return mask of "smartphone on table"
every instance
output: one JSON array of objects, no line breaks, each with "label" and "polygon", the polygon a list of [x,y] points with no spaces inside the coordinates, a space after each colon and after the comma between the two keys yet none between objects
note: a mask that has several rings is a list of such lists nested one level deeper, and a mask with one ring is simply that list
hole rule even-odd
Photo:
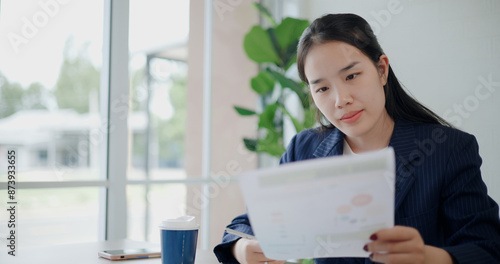
[{"label": "smartphone on table", "polygon": [[122,260],[131,259],[152,258],[156,258],[161,257],[161,252],[160,248],[143,248],[141,249],[135,249],[113,250],[107,250],[99,251],[98,254],[101,257],[111,260]]}]

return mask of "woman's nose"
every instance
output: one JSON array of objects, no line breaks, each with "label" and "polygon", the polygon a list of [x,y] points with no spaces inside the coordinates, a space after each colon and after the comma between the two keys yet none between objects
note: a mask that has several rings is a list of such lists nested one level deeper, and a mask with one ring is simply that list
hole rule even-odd
[{"label": "woman's nose", "polygon": [[335,103],[336,108],[341,109],[348,105],[352,104],[353,100],[353,99],[350,92],[347,89],[343,87],[336,87],[336,99]]}]

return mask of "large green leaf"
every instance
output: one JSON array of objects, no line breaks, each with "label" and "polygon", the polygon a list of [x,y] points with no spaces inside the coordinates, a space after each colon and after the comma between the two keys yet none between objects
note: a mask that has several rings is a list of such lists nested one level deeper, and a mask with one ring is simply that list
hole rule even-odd
[{"label": "large green leaf", "polygon": [[286,72],[295,62],[296,64],[297,57],[296,48],[292,47],[288,50],[284,52],[286,53],[282,56],[282,60],[284,61],[284,68]]},{"label": "large green leaf", "polygon": [[275,33],[278,40],[279,45],[283,50],[287,50],[292,45],[295,49],[299,39],[303,32],[309,25],[309,21],[287,17],[287,18],[283,19],[279,25],[275,29]]},{"label": "large green leaf", "polygon": [[275,33],[275,29],[271,27],[266,30],[269,36],[274,49],[276,53],[279,57],[280,59],[280,63],[276,65],[282,68],[284,67],[285,56],[285,52],[284,50],[280,48],[277,37]]},{"label": "large green leaf", "polygon": [[274,130],[274,119],[277,108],[278,110],[279,105],[276,103],[268,105],[267,105],[264,110],[260,115],[259,113],[259,119],[258,128],[265,128],[269,130]]},{"label": "large green leaf", "polygon": [[282,67],[286,70],[292,65],[296,62],[296,51],[300,36],[305,29],[309,26],[309,22],[307,20],[303,20],[287,17],[276,27],[273,33],[275,35],[278,48],[281,59],[283,63]]},{"label": "large green leaf", "polygon": [[245,146],[249,151],[253,151],[253,152],[257,151],[257,148],[258,140],[254,139],[244,138],[243,141]]},{"label": "large green leaf", "polygon": [[264,95],[272,91],[274,87],[275,83],[275,79],[273,77],[269,72],[265,71],[260,71],[257,76],[256,76],[251,79],[251,86],[254,91],[261,95]]},{"label": "large green leaf", "polygon": [[254,61],[258,63],[263,63],[267,62],[279,64],[282,64],[281,60],[276,52],[268,32],[261,27],[257,25],[258,26],[253,26],[251,30],[245,35],[244,40],[244,49],[248,57]]},{"label": "large green leaf", "polygon": [[276,71],[269,68],[267,70],[273,77],[277,79],[280,84],[283,88],[289,88],[297,94],[302,104],[303,108],[309,108],[310,103],[306,92],[303,85],[287,77],[283,74],[277,71]]},{"label": "large green leaf", "polygon": [[237,111],[239,115],[245,116],[249,116],[257,114],[256,113],[255,111],[241,107],[235,106],[233,106],[236,111]]}]

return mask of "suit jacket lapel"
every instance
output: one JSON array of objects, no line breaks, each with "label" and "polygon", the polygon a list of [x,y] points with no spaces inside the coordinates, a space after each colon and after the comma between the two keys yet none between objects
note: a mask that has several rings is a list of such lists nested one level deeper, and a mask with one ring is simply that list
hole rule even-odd
[{"label": "suit jacket lapel", "polygon": [[396,160],[395,206],[395,210],[396,212],[410,189],[415,179],[414,174],[414,167],[411,162],[416,158],[417,155],[409,155],[417,148],[414,142],[415,136],[414,128],[410,122],[398,120],[395,123],[394,131],[390,141],[389,146],[393,147],[395,152]]},{"label": "suit jacket lapel", "polygon": [[[413,183],[415,179],[413,173],[415,169],[411,162],[419,155],[410,155],[412,151],[416,149],[416,146],[414,142],[415,136],[415,132],[412,123],[401,120],[396,120],[394,130],[389,145],[394,148],[396,159],[396,172],[395,195],[395,210],[398,209]],[[314,157],[323,157],[343,154],[344,134],[335,127],[318,146],[313,154]]]},{"label": "suit jacket lapel", "polygon": [[314,157],[318,158],[322,157],[338,155],[342,155],[343,153],[343,143],[344,135],[341,131],[336,128],[334,128],[325,138],[318,146],[313,154]]}]

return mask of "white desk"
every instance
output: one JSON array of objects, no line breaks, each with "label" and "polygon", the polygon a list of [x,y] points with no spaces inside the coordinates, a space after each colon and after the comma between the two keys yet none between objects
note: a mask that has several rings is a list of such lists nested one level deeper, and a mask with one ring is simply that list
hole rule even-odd
[{"label": "white desk", "polygon": [[[111,261],[98,257],[97,252],[101,250],[107,250],[131,248],[142,248],[157,247],[160,245],[151,243],[126,240],[120,240],[118,241],[108,241],[96,242],[50,246],[46,246],[27,248],[19,248],[15,257],[5,254],[0,254],[0,263],[3,264],[161,264],[161,258],[144,259],[117,261]],[[198,264],[219,264],[212,250],[203,250],[197,249],[195,263]]]}]

